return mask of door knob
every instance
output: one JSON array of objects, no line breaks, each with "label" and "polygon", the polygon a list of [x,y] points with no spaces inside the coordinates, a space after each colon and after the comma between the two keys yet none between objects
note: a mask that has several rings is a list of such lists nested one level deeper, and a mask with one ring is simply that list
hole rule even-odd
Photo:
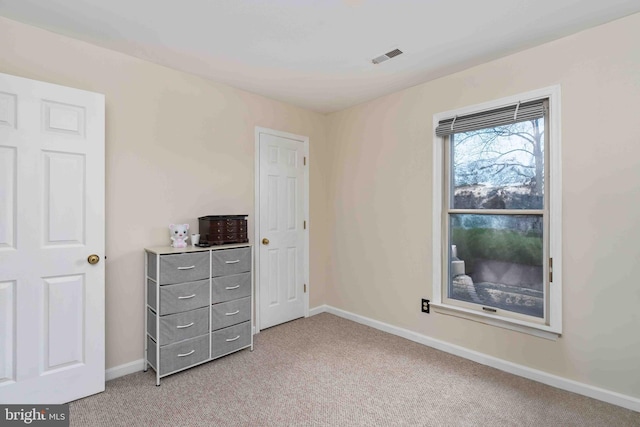
[{"label": "door knob", "polygon": [[262,244],[264,245],[268,245],[269,243],[269,239],[265,238],[262,239]]},{"label": "door knob", "polygon": [[100,258],[97,254],[91,254],[93,255],[89,255],[87,259],[88,263],[92,265],[96,264],[99,262]]}]

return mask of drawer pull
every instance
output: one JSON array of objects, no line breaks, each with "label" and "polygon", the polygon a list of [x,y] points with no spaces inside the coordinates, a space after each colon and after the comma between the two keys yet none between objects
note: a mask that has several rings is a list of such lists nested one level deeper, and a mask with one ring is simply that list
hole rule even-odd
[{"label": "drawer pull", "polygon": [[226,313],[224,314],[227,316],[229,316],[238,314],[241,311],[239,310],[234,311],[236,312]]},{"label": "drawer pull", "polygon": [[229,287],[225,287],[225,290],[232,290],[237,289],[241,286],[240,285],[236,285],[236,286]]},{"label": "drawer pull", "polygon": [[177,267],[178,270],[187,270],[195,268],[195,265],[191,265],[193,266],[185,267]]},{"label": "drawer pull", "polygon": [[232,261],[226,261],[226,264],[234,264],[240,262],[240,260],[236,260]]},{"label": "drawer pull", "polygon": [[196,296],[196,294],[191,294],[193,295],[185,296],[179,296],[178,299],[188,299],[192,298]]},{"label": "drawer pull", "polygon": [[190,352],[183,354],[179,354],[176,356],[180,357],[183,357],[188,356],[194,353],[195,351],[196,350],[191,350]]},{"label": "drawer pull", "polygon": [[226,339],[226,342],[232,342],[238,340],[240,337],[240,335],[239,335],[234,338],[230,339]]},{"label": "drawer pull", "polygon": [[194,322],[189,323],[191,324],[183,325],[178,325],[175,327],[179,329],[186,328],[190,327],[194,325]]}]

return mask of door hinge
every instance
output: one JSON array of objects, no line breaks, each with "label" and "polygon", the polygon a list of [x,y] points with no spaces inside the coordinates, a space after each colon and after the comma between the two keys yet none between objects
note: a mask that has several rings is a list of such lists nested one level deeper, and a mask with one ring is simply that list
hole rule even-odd
[{"label": "door hinge", "polygon": [[306,229],[306,221],[307,220],[303,221],[303,229]]},{"label": "door hinge", "polygon": [[304,284],[304,293],[308,292],[307,291],[307,286],[308,285]]},{"label": "door hinge", "polygon": [[553,258],[549,258],[549,281],[550,283],[553,282]]},{"label": "door hinge", "polygon": [[303,157],[303,164],[306,165],[306,157],[307,156]]}]

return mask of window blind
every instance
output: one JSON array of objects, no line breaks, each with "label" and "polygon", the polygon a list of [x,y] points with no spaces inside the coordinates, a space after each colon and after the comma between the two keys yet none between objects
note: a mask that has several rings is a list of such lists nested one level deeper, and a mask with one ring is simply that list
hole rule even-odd
[{"label": "window blind", "polygon": [[547,99],[539,99],[541,100],[529,101],[495,109],[462,116],[457,116],[439,121],[436,131],[436,136],[447,136],[455,133],[466,132],[487,128],[506,125],[519,122],[538,119],[544,116],[547,103]]}]

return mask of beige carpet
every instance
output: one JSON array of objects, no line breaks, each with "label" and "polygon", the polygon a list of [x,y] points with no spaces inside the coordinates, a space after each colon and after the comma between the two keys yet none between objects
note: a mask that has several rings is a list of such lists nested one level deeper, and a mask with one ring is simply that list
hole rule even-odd
[{"label": "beige carpet", "polygon": [[71,426],[492,426],[640,426],[640,413],[560,390],[509,374],[325,313],[265,330],[256,336],[254,351],[245,350],[204,365],[164,378],[160,387],[156,387],[153,370],[137,373],[108,382],[104,393],[70,403]]}]

